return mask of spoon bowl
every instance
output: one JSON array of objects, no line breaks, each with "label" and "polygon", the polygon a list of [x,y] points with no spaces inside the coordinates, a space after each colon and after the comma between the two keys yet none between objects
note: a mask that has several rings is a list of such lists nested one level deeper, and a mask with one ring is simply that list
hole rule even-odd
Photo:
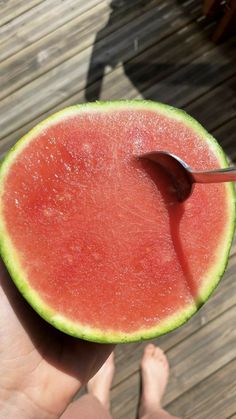
[{"label": "spoon bowl", "polygon": [[178,202],[184,202],[192,194],[193,188],[194,183],[216,183],[221,182],[236,181],[236,167],[231,167],[220,169],[213,170],[209,171],[195,171],[184,161],[179,157],[174,154],[170,153],[166,151],[152,151],[152,152],[141,154],[139,158],[148,160],[153,162],[163,169],[168,175],[170,179],[172,185],[175,191]]}]

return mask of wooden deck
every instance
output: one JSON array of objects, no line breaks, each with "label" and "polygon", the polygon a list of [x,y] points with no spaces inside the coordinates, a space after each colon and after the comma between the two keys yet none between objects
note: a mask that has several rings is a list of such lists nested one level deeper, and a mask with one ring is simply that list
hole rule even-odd
[{"label": "wooden deck", "polygon": [[[68,105],[95,99],[144,98],[165,102],[183,108],[199,120],[221,143],[232,160],[236,161],[236,35],[226,42],[216,47],[209,39],[215,23],[202,17],[200,0],[119,0],[110,2],[106,0],[2,0],[1,5],[0,26],[0,153],[2,154],[33,126],[54,111]],[[171,413],[188,419],[217,419],[236,418],[236,246],[231,253],[229,266],[223,280],[212,297],[202,310],[183,327],[169,335],[158,339],[157,343],[167,352],[171,368],[170,380],[164,403]],[[138,400],[139,382],[139,363],[144,343],[116,346],[116,362],[117,370],[112,392],[112,407],[114,419],[134,419]]]}]

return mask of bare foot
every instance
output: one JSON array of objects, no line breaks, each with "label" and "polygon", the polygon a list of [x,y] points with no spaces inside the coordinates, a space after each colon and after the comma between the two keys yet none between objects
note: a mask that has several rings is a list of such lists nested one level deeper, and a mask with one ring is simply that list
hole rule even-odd
[{"label": "bare foot", "polygon": [[140,406],[139,413],[140,418],[144,418],[159,411],[161,408],[161,400],[163,395],[165,391],[168,380],[169,372],[169,367],[167,359],[162,350],[152,344],[148,344],[145,348],[141,363],[142,387],[142,393]]},{"label": "bare foot", "polygon": [[110,406],[110,390],[115,370],[114,355],[112,352],[111,354],[104,364],[92,379],[88,382],[87,387],[88,392],[97,398],[102,404],[105,408],[109,410]]}]

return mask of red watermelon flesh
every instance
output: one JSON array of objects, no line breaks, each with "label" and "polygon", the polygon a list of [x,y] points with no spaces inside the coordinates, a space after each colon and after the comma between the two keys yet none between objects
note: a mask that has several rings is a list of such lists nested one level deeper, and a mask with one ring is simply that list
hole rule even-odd
[{"label": "red watermelon flesh", "polygon": [[[41,310],[38,301],[35,307],[43,317],[60,328],[55,320],[61,316],[65,325],[78,325],[78,335],[93,340],[115,341],[134,340],[151,336],[149,330],[157,334],[162,333],[162,325],[178,313],[183,317],[195,311],[207,298],[225,265],[233,230],[232,190],[229,184],[196,185],[192,195],[183,205],[176,202],[168,179],[165,174],[150,163],[136,159],[139,154],[155,150],[167,150],[179,156],[195,169],[214,169],[222,166],[222,152],[213,140],[208,138],[206,132],[186,116],[177,119],[178,111],[162,112],[162,108],[124,103],[116,106],[112,104],[70,108],[43,123],[21,141],[21,146],[10,152],[6,172],[2,171],[1,181],[4,186],[1,201],[1,208],[5,231],[1,235],[3,243],[7,233],[19,265],[15,272],[11,272],[11,264],[5,256],[5,261],[20,289],[21,280],[17,281],[16,277],[21,277],[40,300],[45,308]],[[51,319],[46,317],[47,307],[53,314]],[[70,334],[70,327],[60,327]],[[33,307],[35,302],[28,298]]]}]

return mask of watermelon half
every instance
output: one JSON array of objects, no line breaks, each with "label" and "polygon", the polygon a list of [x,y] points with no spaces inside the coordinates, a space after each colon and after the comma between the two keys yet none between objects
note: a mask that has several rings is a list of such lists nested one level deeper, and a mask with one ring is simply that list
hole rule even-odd
[{"label": "watermelon half", "polygon": [[216,141],[199,123],[182,111],[166,105],[145,101],[120,101],[72,106],[53,115],[38,125],[12,148],[3,160],[0,170],[0,241],[1,255],[14,282],[25,298],[42,317],[57,328],[74,336],[97,342],[129,342],[152,338],[168,332],[181,325],[197,311],[208,298],[218,283],[225,269],[233,236],[235,217],[235,202],[233,185],[229,183],[220,184],[196,185],[192,196],[183,204],[176,202],[167,175],[149,163],[138,159],[137,155],[155,150],[167,150],[181,157],[194,169],[210,169],[228,166],[225,155]]}]

